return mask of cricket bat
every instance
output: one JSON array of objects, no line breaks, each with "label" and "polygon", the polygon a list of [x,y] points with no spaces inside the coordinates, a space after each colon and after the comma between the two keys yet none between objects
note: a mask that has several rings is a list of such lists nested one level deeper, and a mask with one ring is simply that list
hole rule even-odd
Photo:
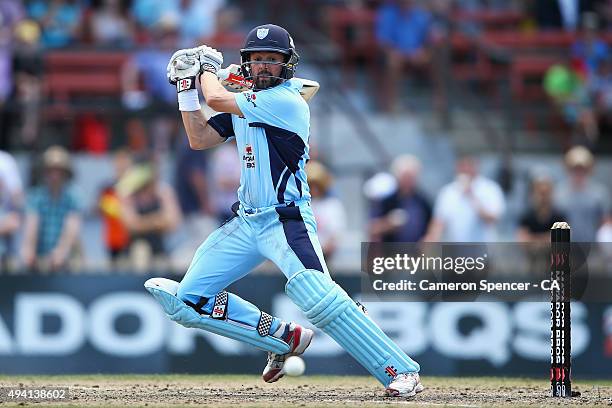
[{"label": "cricket bat", "polygon": [[[241,75],[239,66],[235,64],[232,64],[227,67],[219,70],[217,75],[221,83],[229,90],[235,92],[241,92],[252,88],[252,81],[246,79]],[[300,92],[301,95],[307,103],[317,92],[319,89],[320,85],[317,81],[300,78],[294,78],[302,82],[303,86]]]}]

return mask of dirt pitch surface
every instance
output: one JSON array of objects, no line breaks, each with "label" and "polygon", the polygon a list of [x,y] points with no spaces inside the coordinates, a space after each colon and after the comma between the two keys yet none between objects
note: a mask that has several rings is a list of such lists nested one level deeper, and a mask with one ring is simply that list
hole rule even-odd
[{"label": "dirt pitch surface", "polygon": [[582,395],[569,399],[552,398],[548,396],[549,383],[544,380],[489,378],[456,378],[422,377],[426,390],[413,399],[385,397],[381,386],[371,378],[361,377],[304,376],[296,378],[284,378],[274,384],[266,384],[258,376],[176,375],[150,376],[95,376],[0,376],[0,388],[5,395],[7,387],[69,387],[69,396],[66,401],[40,402],[7,401],[6,395],[0,396],[0,408],[12,406],[129,407],[195,406],[202,407],[376,407],[386,406],[433,407],[583,407],[612,407],[612,381],[576,381],[573,386]]}]

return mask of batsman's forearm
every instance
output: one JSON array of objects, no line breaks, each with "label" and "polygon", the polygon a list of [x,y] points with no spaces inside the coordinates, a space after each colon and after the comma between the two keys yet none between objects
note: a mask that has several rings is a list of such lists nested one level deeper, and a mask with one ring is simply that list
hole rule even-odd
[{"label": "batsman's forearm", "polygon": [[195,150],[203,150],[217,145],[223,141],[208,124],[207,119],[201,110],[195,111],[182,111],[181,114],[189,142],[191,148]]},{"label": "batsman's forearm", "polygon": [[215,109],[213,105],[220,99],[221,99],[229,93],[222,85],[216,75],[209,72],[203,72],[200,78],[201,87],[202,93],[207,103],[211,108]]}]

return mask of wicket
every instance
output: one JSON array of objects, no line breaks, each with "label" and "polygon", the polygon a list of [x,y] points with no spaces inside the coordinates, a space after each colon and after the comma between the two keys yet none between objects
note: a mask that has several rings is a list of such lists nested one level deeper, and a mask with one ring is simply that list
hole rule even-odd
[{"label": "wicket", "polygon": [[555,222],[551,229],[551,281],[557,281],[559,284],[558,288],[551,288],[551,368],[550,372],[551,384],[551,392],[553,397],[571,397],[571,323],[570,318],[571,312],[570,308],[571,284],[570,245],[570,226],[564,222]]}]

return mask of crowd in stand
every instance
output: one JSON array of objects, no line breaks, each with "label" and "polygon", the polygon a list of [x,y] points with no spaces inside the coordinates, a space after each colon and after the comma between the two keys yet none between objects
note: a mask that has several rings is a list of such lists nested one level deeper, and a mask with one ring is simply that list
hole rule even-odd
[{"label": "crowd in stand", "polygon": [[[514,29],[517,32],[527,32],[536,28],[542,31],[574,32],[581,33],[576,40],[566,52],[566,62],[552,67],[547,74],[545,90],[558,106],[566,123],[572,128],[574,143],[583,143],[594,146],[602,133],[612,133],[612,52],[608,43],[602,37],[603,33],[612,32],[612,1],[554,1],[546,0],[529,2],[503,1],[432,1],[400,0],[385,2],[376,9],[376,38],[382,49],[385,61],[381,102],[386,112],[399,109],[402,101],[398,96],[403,77],[410,77],[431,83],[434,87],[443,81],[433,59],[434,50],[441,45],[441,40],[450,30],[449,16],[460,12],[513,10],[521,13],[523,17]],[[479,32],[486,38],[487,30],[499,30],[495,27],[486,27],[475,19],[457,20],[454,29],[464,32]]]},{"label": "crowd in stand", "polygon": [[[0,32],[0,145],[2,149],[39,147],[40,123],[44,66],[40,52],[74,47],[128,51],[130,55],[121,72],[123,108],[136,114],[144,110],[155,115],[151,138],[157,148],[167,151],[173,129],[169,116],[176,101],[172,88],[166,85],[165,66],[169,56],[175,49],[199,43],[217,44],[220,37],[234,39],[233,45],[242,40],[240,1],[218,0],[199,1],[195,0],[4,0],[0,5],[0,17],[3,23]],[[485,38],[488,32],[503,30],[476,18],[452,20],[457,16],[482,12],[515,12],[518,16],[509,28],[517,33],[537,30],[581,33],[566,51],[567,62],[550,67],[543,82],[543,88],[558,109],[562,118],[575,134],[572,141],[594,147],[599,139],[612,130],[612,60],[609,39],[601,36],[612,29],[612,6],[610,0],[544,0],[524,1],[470,0],[378,0],[322,1],[312,13],[323,13],[325,6],[344,7],[348,10],[368,10],[374,13],[374,39],[377,47],[367,49],[377,65],[382,79],[374,81],[379,107],[387,112],[402,111],[408,100],[403,85],[406,79],[417,84],[425,84],[438,91],[442,86],[443,79],[433,55],[449,31],[480,33]],[[345,34],[347,47],[365,35],[351,25]],[[97,124],[94,116],[83,121],[86,130]],[[323,19],[317,29],[330,32]],[[297,10],[304,5],[295,3],[291,6]],[[81,140],[72,144],[82,147]]]},{"label": "crowd in stand", "polygon": [[5,0],[2,8],[4,16],[11,16],[5,23],[9,28],[26,21],[34,21],[41,31],[41,46],[45,49],[51,49],[75,46],[93,45],[98,47],[123,48],[150,44],[154,41],[153,32],[162,24],[174,23],[177,28],[181,46],[189,46],[194,42],[212,37],[218,30],[218,13],[226,7],[226,0],[194,1],[190,0]]},{"label": "crowd in stand", "polygon": [[[0,7],[0,149],[39,148],[49,144],[40,140],[42,108],[45,102],[43,75],[46,67],[44,57],[47,53],[60,50],[124,52],[129,58],[119,66],[123,107],[129,112],[141,113],[145,111],[158,115],[151,129],[160,131],[161,135],[154,138],[161,147],[168,143],[167,117],[176,103],[175,91],[167,84],[165,67],[171,54],[177,49],[204,42],[222,46],[228,42],[232,44],[242,40],[240,11],[225,0],[51,0],[2,0]],[[78,118],[86,130],[96,127],[104,132],[104,126],[94,114]],[[93,150],[99,149],[99,143],[94,147],[88,146],[81,140],[64,142],[80,148],[89,147]]]},{"label": "crowd in stand", "polygon": [[[505,195],[498,182],[480,174],[477,159],[468,155],[457,160],[455,179],[440,190],[432,204],[418,188],[421,164],[417,158],[412,156],[401,156],[396,158],[392,166],[393,179],[381,180],[379,175],[370,181],[376,185],[385,187],[371,191],[366,182],[366,194],[371,202],[370,240],[388,242],[495,242],[502,238],[498,233],[499,226],[506,213]],[[555,180],[547,169],[542,167],[533,169],[530,176],[529,197],[515,222],[517,227],[514,239],[518,242],[547,242],[550,238],[550,228],[557,221],[566,221],[572,226],[572,240],[578,242],[610,242],[612,231],[612,203],[609,189],[592,178],[595,161],[591,152],[583,146],[575,146],[565,154],[564,161],[566,173],[562,180]]]},{"label": "crowd in stand", "polygon": [[[114,154],[114,178],[99,185],[99,193],[93,208],[83,208],[83,200],[72,180],[75,168],[71,154],[61,146],[50,146],[42,155],[36,183],[30,188],[25,188],[15,157],[0,150],[0,270],[23,270],[47,272],[83,269],[88,265],[82,249],[86,240],[104,241],[109,266],[116,270],[186,269],[195,250],[212,230],[234,215],[232,208],[237,199],[236,193],[240,179],[240,163],[234,143],[227,143],[206,154],[186,148],[175,160],[174,178],[168,183],[160,176],[159,164],[155,156],[138,157],[123,149]],[[345,210],[337,196],[333,194],[331,175],[324,165],[313,160],[306,165],[312,191],[312,204],[317,214],[321,244],[326,255],[332,256],[345,232],[346,220]],[[84,217],[92,215],[103,223],[102,236],[85,236],[81,233]],[[172,235],[180,228],[183,232],[179,247],[172,249],[168,245]]]},{"label": "crowd in stand", "polygon": [[[514,237],[499,235],[500,225],[507,217],[506,195],[497,181],[481,175],[476,157],[468,156],[457,158],[455,179],[439,190],[433,201],[419,189],[422,166],[418,158],[408,155],[397,156],[387,173],[378,174],[364,184],[364,194],[369,204],[369,219],[365,238],[373,242],[495,242],[508,239],[520,242],[547,242],[551,225],[557,221],[568,221],[572,227],[572,240],[579,242],[610,242],[612,238],[612,210],[609,189],[592,178],[595,158],[586,147],[576,146],[564,155],[565,176],[557,180],[544,168],[534,168],[530,179],[529,198],[513,222],[516,227]],[[229,142],[206,156],[199,152],[186,150],[176,163],[174,182],[167,183],[161,179],[155,157],[133,157],[128,151],[119,151],[114,158],[115,176],[107,184],[101,185],[95,211],[104,223],[103,236],[85,237],[103,241],[113,270],[123,269],[148,271],[152,268],[184,269],[204,237],[233,214],[230,207],[236,200],[240,164],[233,145]],[[68,150],[53,145],[42,154],[39,184],[25,190],[15,160],[7,152],[0,152],[0,255],[4,268],[15,267],[41,271],[50,271],[83,268],[84,263],[80,230],[84,214],[91,214],[91,209],[85,209],[70,183],[74,170]],[[333,186],[333,178],[325,165],[313,160],[306,166],[323,252],[331,260],[342,242],[349,240],[346,210]],[[183,230],[183,238],[178,248],[170,250],[167,243],[179,227]]]}]

